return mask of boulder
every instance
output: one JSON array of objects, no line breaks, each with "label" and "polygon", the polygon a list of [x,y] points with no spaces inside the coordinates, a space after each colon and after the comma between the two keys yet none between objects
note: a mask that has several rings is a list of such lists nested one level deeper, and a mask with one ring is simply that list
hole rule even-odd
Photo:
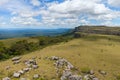
[{"label": "boulder", "polygon": [[21,59],[21,57],[14,57],[13,56],[12,61],[16,61]]},{"label": "boulder", "polygon": [[81,75],[71,75],[68,80],[82,80],[82,79]]},{"label": "boulder", "polygon": [[20,73],[16,72],[13,74],[14,79],[15,78],[19,78],[20,77]]},{"label": "boulder", "polygon": [[90,76],[89,75],[85,75],[84,78],[86,80],[90,80]]},{"label": "boulder", "polygon": [[37,69],[38,67],[38,65],[32,65],[33,69]]},{"label": "boulder", "polygon": [[52,55],[51,60],[58,60],[59,58],[60,57],[53,56]]},{"label": "boulder", "polygon": [[99,70],[99,73],[104,76],[107,74],[105,71]]},{"label": "boulder", "polygon": [[24,71],[23,70],[19,70],[18,73],[23,74],[24,74]]},{"label": "boulder", "polygon": [[27,67],[32,67],[32,65],[31,64],[27,64],[26,63]]},{"label": "boulder", "polygon": [[17,64],[21,62],[20,60],[16,60],[18,61],[14,61],[13,64]]},{"label": "boulder", "polygon": [[66,80],[68,79],[64,76],[63,76],[59,79],[62,80]]},{"label": "boulder", "polygon": [[71,77],[72,73],[73,72],[67,71],[63,71],[63,73],[60,79],[63,80],[65,80],[69,78],[70,75]]},{"label": "boulder", "polygon": [[91,79],[96,77],[94,76],[96,75],[89,75],[89,76]]},{"label": "boulder", "polygon": [[39,74],[34,74],[33,79],[37,79],[41,76]]},{"label": "boulder", "polygon": [[90,74],[93,75],[94,73],[94,71],[92,70],[90,70]]},{"label": "boulder", "polygon": [[1,80],[12,80],[8,77],[6,77]]},{"label": "boulder", "polygon": [[60,59],[56,61],[56,67],[62,67],[67,64],[67,60],[63,59]]},{"label": "boulder", "polygon": [[36,65],[37,64],[35,60],[34,59],[30,59],[29,62],[31,64]]},{"label": "boulder", "polygon": [[98,78],[94,78],[91,80],[100,80]]},{"label": "boulder", "polygon": [[27,72],[31,69],[29,68],[24,68],[23,71],[25,72]]},{"label": "boulder", "polygon": [[69,62],[67,62],[67,68],[70,69],[74,68],[74,66]]}]

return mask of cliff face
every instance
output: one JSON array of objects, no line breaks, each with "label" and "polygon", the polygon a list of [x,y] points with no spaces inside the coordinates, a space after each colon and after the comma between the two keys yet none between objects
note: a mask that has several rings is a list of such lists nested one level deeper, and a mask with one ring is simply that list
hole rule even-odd
[{"label": "cliff face", "polygon": [[114,35],[119,35],[120,37],[120,27],[113,27],[99,26],[79,26],[75,28],[75,32],[89,33],[94,34],[101,34]]}]

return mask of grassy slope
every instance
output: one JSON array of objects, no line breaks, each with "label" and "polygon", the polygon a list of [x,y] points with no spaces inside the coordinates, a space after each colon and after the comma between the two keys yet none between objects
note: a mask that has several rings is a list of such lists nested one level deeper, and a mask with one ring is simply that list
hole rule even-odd
[{"label": "grassy slope", "polygon": [[0,41],[1,42],[3,42],[4,43],[6,47],[8,47],[16,42],[23,40],[26,40],[30,42],[37,42],[38,40],[38,39],[26,37],[22,38],[15,38],[7,39],[3,40],[5,39],[1,40]]},{"label": "grassy slope", "polygon": [[[115,80],[115,79],[114,75],[119,74],[120,74],[120,42],[112,40],[108,40],[105,35],[105,38],[99,39],[98,40],[94,39],[90,40],[92,38],[76,39],[72,40],[66,43],[61,43],[57,45],[47,47],[42,50],[38,51],[40,50],[22,56],[22,60],[25,60],[35,56],[39,57],[37,58],[41,57],[42,59],[37,59],[37,61],[39,64],[39,69],[35,71],[30,71],[28,74],[24,75],[23,76],[31,78],[34,73],[38,73],[43,76],[45,76],[50,80],[51,80],[51,78],[55,77],[55,68],[52,61],[46,60],[44,58],[48,56],[58,56],[63,57],[69,61],[76,67],[80,70],[85,67],[89,67],[89,68],[94,70],[96,74],[94,74],[100,78],[100,80]],[[21,63],[17,65],[13,65],[10,59],[6,61],[0,62],[0,71],[2,71],[3,75],[0,75],[2,77],[7,76],[8,72],[10,72],[17,71],[25,67],[23,63]],[[103,70],[107,72],[107,76],[105,77],[101,76],[103,75],[98,74],[98,70]],[[10,65],[12,68],[8,71],[5,70],[5,66],[8,66],[6,65]],[[118,39],[120,37],[111,36],[107,36],[109,37]]]}]

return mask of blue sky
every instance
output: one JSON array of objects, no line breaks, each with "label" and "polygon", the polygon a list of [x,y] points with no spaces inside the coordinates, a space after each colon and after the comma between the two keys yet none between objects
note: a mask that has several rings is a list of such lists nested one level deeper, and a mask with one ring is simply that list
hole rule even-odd
[{"label": "blue sky", "polygon": [[120,0],[0,0],[0,28],[72,28],[81,25],[101,25],[116,26],[120,26]]}]

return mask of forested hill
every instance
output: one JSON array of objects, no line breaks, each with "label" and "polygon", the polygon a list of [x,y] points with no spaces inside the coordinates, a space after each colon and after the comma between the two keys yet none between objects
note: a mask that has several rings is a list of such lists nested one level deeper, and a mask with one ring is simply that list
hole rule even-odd
[{"label": "forested hill", "polygon": [[100,26],[79,26],[75,28],[75,32],[89,33],[97,34],[101,34],[114,35],[120,35],[120,27],[114,27]]}]

